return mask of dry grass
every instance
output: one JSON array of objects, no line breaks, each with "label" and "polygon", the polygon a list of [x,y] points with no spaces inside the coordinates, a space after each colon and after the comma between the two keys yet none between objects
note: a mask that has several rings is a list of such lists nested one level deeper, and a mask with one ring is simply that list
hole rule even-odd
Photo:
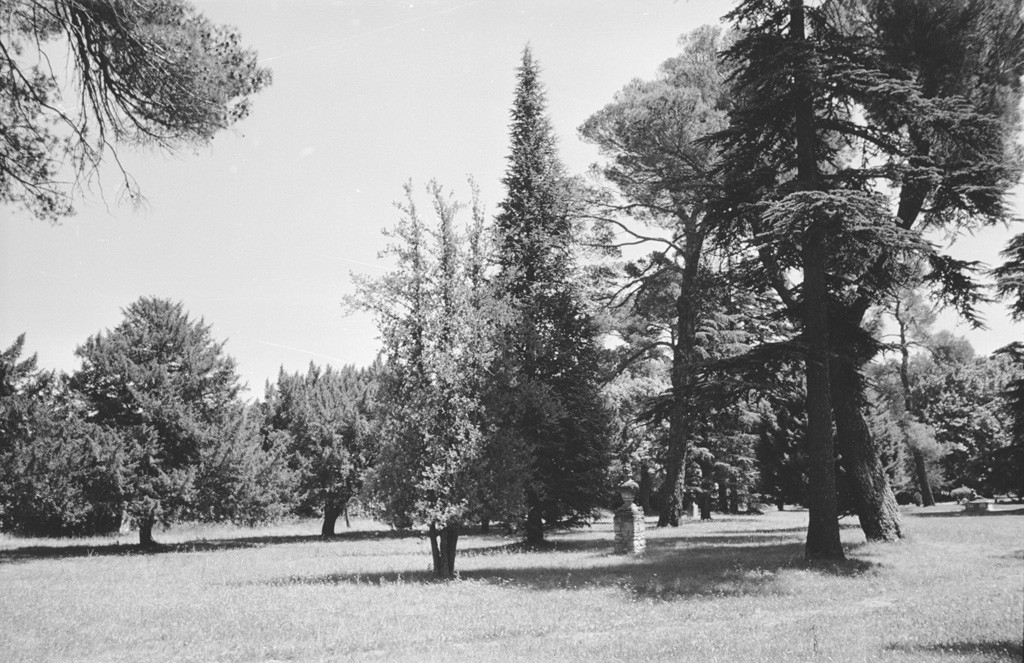
[{"label": "dry grass", "polygon": [[648,532],[649,554],[638,560],[612,556],[610,523],[556,536],[551,550],[527,553],[501,535],[464,536],[457,565],[462,579],[447,584],[430,581],[428,542],[416,536],[398,536],[366,522],[331,542],[318,541],[315,522],[258,530],[199,528],[172,530],[157,538],[171,545],[163,552],[148,555],[108,538],[57,542],[0,538],[0,660],[7,661],[535,660],[852,661],[1021,661],[1024,619],[1024,511],[1005,511],[978,517],[961,517],[957,506],[909,513],[912,540],[896,545],[865,544],[854,522],[844,522],[843,537],[851,560],[839,565],[812,566],[800,561],[806,513],[790,512],[727,518]]}]

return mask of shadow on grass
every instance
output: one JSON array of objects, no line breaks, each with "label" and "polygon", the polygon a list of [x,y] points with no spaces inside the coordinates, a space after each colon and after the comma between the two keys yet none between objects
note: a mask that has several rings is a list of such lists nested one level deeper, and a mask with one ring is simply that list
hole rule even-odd
[{"label": "shadow on grass", "polygon": [[354,531],[340,533],[326,539],[318,535],[258,536],[212,539],[200,539],[179,543],[142,546],[135,544],[71,545],[29,546],[0,550],[0,564],[19,562],[42,559],[54,559],[101,556],[129,556],[174,553],[205,552],[257,548],[267,546],[320,542],[333,543],[411,538],[421,536],[417,531],[382,530],[378,531]]},{"label": "shadow on grass", "polygon": [[[870,571],[876,564],[858,559],[832,563],[813,563],[803,560],[803,542],[779,542],[772,532],[757,536],[747,532],[741,545],[732,537],[685,538],[681,536],[649,539],[647,553],[642,557],[611,556],[611,542],[606,540],[560,541],[534,557],[529,555],[495,558],[495,566],[488,566],[486,558],[494,549],[475,554],[459,554],[455,565],[461,580],[544,591],[609,587],[621,589],[633,597],[669,600],[693,596],[714,595],[784,594],[790,591],[784,571],[802,571],[844,577],[855,577]],[[321,585],[377,585],[409,583],[422,584],[438,582],[429,571],[372,573],[360,572],[308,576],[296,575],[271,580],[268,584]],[[561,561],[559,552],[600,551],[604,554],[583,558],[567,556]],[[498,548],[508,554],[524,550],[518,543]]]},{"label": "shadow on grass", "polygon": [[1024,516],[1024,508],[1018,508],[1014,509],[979,512],[968,514],[965,510],[949,511],[929,512],[919,511],[906,514],[915,517],[933,518],[986,517],[1011,516]]},{"label": "shadow on grass", "polygon": [[895,644],[887,646],[886,650],[908,654],[944,654],[957,657],[968,656],[980,656],[987,660],[995,661],[999,660],[1018,661],[1024,660],[1024,644],[1011,640],[1001,640],[999,641],[967,642],[958,642],[935,644]]}]

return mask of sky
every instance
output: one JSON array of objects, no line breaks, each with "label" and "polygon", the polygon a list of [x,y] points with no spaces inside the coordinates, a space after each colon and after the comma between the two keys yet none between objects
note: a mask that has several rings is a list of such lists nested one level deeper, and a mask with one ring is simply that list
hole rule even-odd
[{"label": "sky", "polygon": [[[77,214],[54,226],[7,207],[0,207],[0,350],[25,332],[27,353],[37,353],[41,367],[71,372],[80,365],[73,351],[91,335],[117,325],[125,307],[143,295],[182,301],[193,318],[202,318],[236,361],[249,397],[259,397],[281,369],[302,372],[309,365],[369,364],[380,347],[372,320],[364,314],[346,314],[340,302],[352,291],[351,273],[380,274],[387,264],[377,258],[386,241],[381,232],[399,219],[393,204],[410,178],[426,205],[425,185],[432,177],[468,202],[467,176],[475,178],[489,211],[500,202],[516,67],[527,42],[541,66],[551,117],[568,170],[580,174],[599,158],[595,149],[579,140],[576,128],[633,78],[652,78],[659,63],[677,53],[677,37],[704,24],[715,23],[731,4],[718,0],[203,0],[193,3],[213,22],[233,25],[273,72],[274,83],[254,97],[251,116],[205,146],[175,154],[121,149],[120,156],[147,199],[140,209],[119,201],[117,172],[107,172],[77,204]],[[985,353],[1022,336],[1000,305],[985,310],[989,331],[956,328]],[[957,254],[993,264],[1009,233],[1000,229],[958,241]],[[953,326],[953,316],[944,316],[939,324]]]}]

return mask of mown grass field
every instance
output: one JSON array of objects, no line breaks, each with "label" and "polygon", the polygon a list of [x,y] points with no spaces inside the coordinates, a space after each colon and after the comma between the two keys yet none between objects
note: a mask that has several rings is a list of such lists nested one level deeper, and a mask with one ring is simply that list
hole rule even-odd
[{"label": "mown grass field", "polygon": [[192,527],[158,533],[158,540],[170,545],[163,552],[143,554],[124,544],[131,538],[55,542],[0,537],[0,661],[333,661],[337,660],[840,661],[1021,661],[1024,632],[1024,508],[967,518],[953,505],[907,512],[912,539],[897,545],[865,544],[854,519],[843,520],[848,563],[818,567],[801,561],[806,512],[776,512],[687,523],[676,529],[648,530],[649,553],[639,560],[613,556],[610,521],[588,529],[554,536],[551,550],[528,553],[502,534],[463,536],[456,568],[462,578],[447,584],[430,580],[428,540],[415,536],[400,536],[363,522],[329,542],[318,541],[316,522],[257,530]]}]

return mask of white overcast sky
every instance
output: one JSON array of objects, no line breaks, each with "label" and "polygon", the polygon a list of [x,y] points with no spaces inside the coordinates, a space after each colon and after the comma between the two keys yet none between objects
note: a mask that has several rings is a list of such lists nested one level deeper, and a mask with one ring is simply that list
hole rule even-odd
[{"label": "white overcast sky", "polygon": [[[264,381],[275,379],[279,368],[303,371],[308,364],[368,364],[377,352],[376,330],[366,316],[344,316],[339,302],[351,291],[350,272],[378,273],[377,253],[385,244],[380,232],[397,220],[391,203],[400,197],[403,183],[411,178],[419,189],[432,177],[468,199],[466,176],[475,176],[490,211],[500,199],[515,68],[528,41],[541,65],[563,158],[572,172],[582,172],[598,155],[577,139],[576,128],[633,77],[653,77],[658,64],[675,53],[679,35],[717,19],[732,5],[721,0],[206,0],[194,3],[213,21],[233,25],[273,72],[274,84],[255,97],[251,117],[206,147],[176,156],[122,151],[122,157],[149,202],[140,210],[118,202],[116,177],[105,178],[78,206],[78,214],[55,227],[8,208],[0,208],[0,349],[26,331],[27,351],[38,353],[42,367],[72,371],[78,366],[73,350],[90,335],[119,323],[122,308],[144,294],[181,300],[192,316],[204,318],[235,359],[253,397],[262,396]],[[983,353],[1022,336],[998,306],[986,311],[991,331],[968,335]],[[960,242],[960,254],[993,262],[1009,233],[995,232]]]}]

